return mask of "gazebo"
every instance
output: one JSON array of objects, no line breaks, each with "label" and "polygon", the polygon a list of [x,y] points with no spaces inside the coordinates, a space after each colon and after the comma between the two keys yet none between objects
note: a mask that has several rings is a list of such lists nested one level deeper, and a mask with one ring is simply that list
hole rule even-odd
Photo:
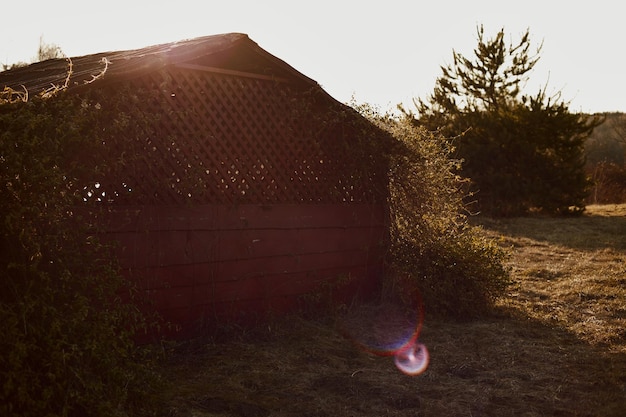
[{"label": "gazebo", "polygon": [[107,110],[115,116],[108,122],[119,127],[107,141],[111,162],[99,175],[86,182],[84,200],[107,213],[102,219],[105,239],[118,242],[117,254],[122,270],[145,294],[164,319],[173,324],[178,337],[196,335],[212,325],[229,320],[253,320],[298,309],[315,308],[328,303],[346,303],[375,295],[381,283],[389,229],[387,166],[383,151],[390,138],[351,108],[336,101],[315,82],[261,48],[245,34],[229,33],[124,51],[50,60],[0,73],[0,87],[32,95],[72,94],[84,101],[84,106]]}]

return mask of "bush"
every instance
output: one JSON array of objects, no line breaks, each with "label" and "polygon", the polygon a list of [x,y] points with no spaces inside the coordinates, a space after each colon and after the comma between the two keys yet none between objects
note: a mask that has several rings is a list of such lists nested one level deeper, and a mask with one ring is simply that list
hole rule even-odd
[{"label": "bush", "polygon": [[390,259],[391,275],[397,282],[388,283],[409,292],[412,288],[406,288],[408,276],[410,286],[419,291],[427,310],[435,314],[460,318],[477,316],[488,311],[496,299],[503,294],[509,283],[509,274],[504,264],[506,252],[484,236],[479,228],[469,225],[463,203],[465,181],[455,173],[460,169],[460,161],[451,158],[453,149],[449,140],[414,125],[409,117],[399,118],[380,115],[368,106],[359,106],[361,113],[392,134],[396,141],[390,152],[390,192],[392,224]]},{"label": "bush", "polygon": [[76,210],[79,203],[83,203],[80,181],[94,167],[80,162],[79,154],[97,152],[97,138],[85,133],[93,121],[89,112],[82,108],[79,101],[58,97],[51,99],[0,105],[0,239],[2,246],[0,265],[3,289],[0,293],[0,351],[0,413],[4,416],[105,416],[118,415],[132,408],[133,402],[138,402],[147,382],[147,367],[139,360],[133,340],[134,332],[144,324],[143,317],[131,303],[125,302],[119,296],[132,300],[130,289],[118,273],[107,248],[94,238],[94,226]]}]

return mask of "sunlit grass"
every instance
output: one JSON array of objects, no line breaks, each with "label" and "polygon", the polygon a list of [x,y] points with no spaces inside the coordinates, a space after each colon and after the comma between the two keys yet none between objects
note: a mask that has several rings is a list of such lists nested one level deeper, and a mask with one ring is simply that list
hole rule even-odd
[{"label": "sunlit grass", "polygon": [[570,331],[586,342],[607,347],[611,351],[626,351],[626,216],[626,205],[589,206],[586,215],[580,218],[526,218],[502,220],[489,223],[488,229],[503,236],[503,242],[513,246],[511,262],[516,286],[508,298],[502,300],[501,304],[516,308],[528,316]]}]

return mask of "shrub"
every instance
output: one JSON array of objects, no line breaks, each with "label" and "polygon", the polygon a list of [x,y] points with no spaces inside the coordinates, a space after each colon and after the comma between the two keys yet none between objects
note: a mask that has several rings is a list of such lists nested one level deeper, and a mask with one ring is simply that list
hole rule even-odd
[{"label": "shrub", "polygon": [[383,116],[367,105],[358,107],[361,112],[395,137],[395,144],[390,151],[390,196],[392,223],[390,259],[391,275],[401,282],[389,282],[393,286],[398,286],[406,292],[407,278],[410,286],[419,291],[427,310],[435,314],[462,318],[480,315],[488,311],[497,297],[503,294],[509,283],[509,273],[504,264],[506,252],[492,241],[486,238],[479,228],[468,224],[463,201],[464,194],[462,190],[465,182],[456,172],[460,169],[460,161],[450,158],[453,151],[451,141],[414,125],[408,117]]},{"label": "shrub", "polygon": [[0,351],[0,413],[4,416],[32,416],[117,415],[130,408],[134,401],[138,401],[147,381],[144,363],[139,360],[132,338],[135,331],[145,323],[136,307],[120,298],[133,299],[130,289],[118,273],[107,248],[94,238],[94,225],[77,211],[77,205],[82,202],[80,179],[95,167],[82,164],[78,154],[97,152],[97,138],[85,133],[92,123],[91,115],[74,99],[58,97],[49,99],[0,105],[0,239],[2,246],[0,265],[3,289],[0,293]]},{"label": "shrub", "polygon": [[626,164],[620,164],[609,162],[601,162],[592,167],[588,168],[588,173],[592,180],[593,186],[587,200],[588,204],[616,204],[626,202]]}]

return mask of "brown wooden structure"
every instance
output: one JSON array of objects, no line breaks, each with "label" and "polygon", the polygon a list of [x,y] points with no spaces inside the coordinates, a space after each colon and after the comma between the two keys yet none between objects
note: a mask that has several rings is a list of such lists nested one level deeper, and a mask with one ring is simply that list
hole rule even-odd
[{"label": "brown wooden structure", "polygon": [[335,101],[313,81],[258,46],[244,34],[224,34],[138,49],[47,61],[0,74],[0,85],[41,95],[52,86],[84,97],[85,106],[114,110],[110,125],[122,126],[110,140],[111,161],[125,160],[85,185],[85,201],[97,200],[108,211],[106,235],[119,243],[120,265],[147,295],[164,318],[174,324],[180,336],[194,335],[207,326],[233,319],[255,319],[330,301],[349,302],[355,297],[370,297],[380,285],[388,231],[386,164],[381,152],[387,137],[350,108]]}]

